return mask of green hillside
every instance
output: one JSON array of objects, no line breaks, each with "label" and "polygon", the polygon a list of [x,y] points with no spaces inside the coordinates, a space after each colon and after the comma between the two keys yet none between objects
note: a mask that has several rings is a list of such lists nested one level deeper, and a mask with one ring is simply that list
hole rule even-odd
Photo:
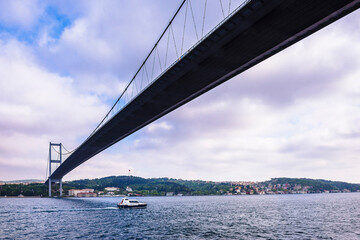
[{"label": "green hillside", "polygon": [[264,182],[265,185],[270,184],[290,184],[291,186],[298,185],[306,186],[310,186],[312,191],[317,192],[322,192],[326,190],[328,191],[332,191],[336,190],[341,191],[345,189],[347,189],[353,192],[360,190],[360,184],[353,184],[344,182],[336,181],[332,181],[320,179],[297,178],[296,178],[273,178],[269,181]]},{"label": "green hillside", "polygon": [[[213,182],[197,180],[186,180],[167,178],[144,178],[132,176],[110,176],[110,177],[91,179],[85,179],[66,182],[63,185],[64,192],[66,195],[69,189],[81,189],[88,188],[93,189],[97,192],[103,192],[106,187],[116,187],[120,189],[114,193],[127,195],[128,193],[149,196],[163,196],[169,193],[187,195],[210,195],[233,194],[286,194],[307,193],[336,192],[353,192],[360,191],[360,184],[353,184],[344,182],[332,181],[318,179],[296,178],[274,178],[268,181],[243,185],[238,182]],[[0,185],[0,196],[17,196],[21,194],[25,196],[48,196],[48,186],[39,183],[25,184],[6,184]],[[133,191],[126,191],[126,187],[130,187]],[[57,184],[53,189],[56,192]]]},{"label": "green hillside", "polygon": [[110,177],[88,180],[90,179],[72,181],[65,184],[66,188],[75,188],[79,189],[84,188],[91,188],[100,191],[107,187],[116,187],[120,188],[119,194],[126,194],[126,187],[128,186],[132,188],[135,192],[144,195],[164,195],[168,192],[172,192],[176,194],[180,193],[189,195],[193,191],[186,186],[170,180],[166,178],[157,178],[147,179],[139,177],[129,176],[110,176]]}]

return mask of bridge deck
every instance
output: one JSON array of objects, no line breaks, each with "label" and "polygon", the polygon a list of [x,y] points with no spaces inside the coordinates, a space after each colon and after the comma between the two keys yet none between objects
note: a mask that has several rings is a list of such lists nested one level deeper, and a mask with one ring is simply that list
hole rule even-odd
[{"label": "bridge deck", "polygon": [[231,17],[188,53],[170,69],[155,81],[88,139],[62,164],[55,171],[50,178],[59,179],[90,158],[112,145],[155,120],[249,68],[318,30],[344,16],[360,7],[360,0],[334,0],[330,1],[318,0],[252,0]]}]

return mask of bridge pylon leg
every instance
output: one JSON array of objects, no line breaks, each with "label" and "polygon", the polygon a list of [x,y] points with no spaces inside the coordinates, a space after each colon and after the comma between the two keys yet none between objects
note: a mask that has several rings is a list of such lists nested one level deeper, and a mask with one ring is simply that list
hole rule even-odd
[{"label": "bridge pylon leg", "polygon": [[60,197],[62,197],[62,190],[63,192],[62,185],[62,179],[58,180],[61,182],[59,182],[60,186]]},{"label": "bridge pylon leg", "polygon": [[49,179],[49,197],[51,197],[51,185],[52,183],[50,177]]},{"label": "bridge pylon leg", "polygon": [[[53,143],[50,142],[49,147],[49,186],[49,197],[53,196],[52,195],[52,183],[55,182],[59,182],[60,186],[60,197],[62,197],[62,178],[60,179],[51,179],[50,177],[52,173],[51,169],[52,163],[61,164],[62,162],[62,145],[60,142],[59,144]],[[57,152],[57,159],[53,159],[52,156],[52,147],[56,153]],[[58,147],[59,151],[58,152],[53,146]]]}]

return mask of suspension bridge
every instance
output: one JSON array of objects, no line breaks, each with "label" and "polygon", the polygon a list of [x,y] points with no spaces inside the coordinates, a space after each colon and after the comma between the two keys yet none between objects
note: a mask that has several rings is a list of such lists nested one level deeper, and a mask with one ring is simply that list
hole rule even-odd
[{"label": "suspension bridge", "polygon": [[[330,1],[316,0],[248,0],[244,1],[218,0],[207,1],[183,0],[157,41],[126,87],[110,110],[86,140],[72,152],[67,151],[63,153],[61,144],[50,143],[49,152],[49,176],[45,184],[49,184],[49,196],[51,196],[51,189],[52,183],[60,182],[60,197],[62,193],[62,177],[92,157],[138,130],[213,88],[328,25],[360,7],[360,0],[334,0]],[[51,168],[53,163],[59,165],[53,172]],[[68,155],[67,159],[63,162],[62,155]],[[56,160],[52,158],[57,154]]]}]

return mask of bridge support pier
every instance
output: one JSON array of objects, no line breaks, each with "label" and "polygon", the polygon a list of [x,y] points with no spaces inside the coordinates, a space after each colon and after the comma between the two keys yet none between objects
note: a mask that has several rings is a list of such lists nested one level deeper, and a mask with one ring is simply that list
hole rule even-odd
[{"label": "bridge support pier", "polygon": [[49,177],[48,181],[49,179],[49,197],[52,197],[52,183],[59,183],[60,188],[59,191],[59,195],[61,198],[63,194],[62,183],[62,179],[50,179]]},{"label": "bridge support pier", "polygon": [[51,197],[51,185],[52,183],[50,177],[49,179],[49,197]]},{"label": "bridge support pier", "polygon": [[[59,144],[53,143],[50,142],[49,149],[49,175],[50,177],[52,173],[51,169],[52,163],[59,164],[59,166],[62,162],[62,145],[60,142]],[[49,183],[49,197],[53,196],[52,195],[52,183],[56,183],[59,182],[60,188],[60,197],[62,197],[62,178],[60,179],[52,179],[50,178],[48,179]],[[52,148],[56,153],[57,151],[57,159],[53,159]],[[55,149],[58,148],[58,150]]]},{"label": "bridge support pier", "polygon": [[62,179],[60,179],[60,197],[62,197]]}]

